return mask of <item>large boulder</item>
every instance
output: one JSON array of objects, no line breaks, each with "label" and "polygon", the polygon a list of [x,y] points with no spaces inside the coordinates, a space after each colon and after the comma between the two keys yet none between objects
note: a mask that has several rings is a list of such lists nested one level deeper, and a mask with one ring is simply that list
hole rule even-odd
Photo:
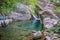
[{"label": "large boulder", "polygon": [[9,18],[13,18],[15,20],[29,20],[31,17],[30,12],[26,6],[27,5],[22,4],[18,4],[20,3],[16,4],[16,7],[12,13],[12,14],[9,15]]}]

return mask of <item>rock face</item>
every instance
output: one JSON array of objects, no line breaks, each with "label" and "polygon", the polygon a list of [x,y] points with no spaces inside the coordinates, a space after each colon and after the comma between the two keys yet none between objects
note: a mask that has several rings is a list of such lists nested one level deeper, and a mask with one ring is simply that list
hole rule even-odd
[{"label": "rock face", "polygon": [[39,14],[43,16],[43,20],[46,28],[50,28],[57,24],[57,23],[59,19],[59,18],[54,12],[54,11],[56,8],[55,4],[54,6],[53,3],[50,2],[50,0],[38,0],[38,3],[42,5],[40,8],[41,10],[40,9]]},{"label": "rock face", "polygon": [[13,18],[15,20],[29,20],[31,17],[30,12],[26,6],[27,5],[19,4],[20,3],[16,4],[16,8],[14,10],[10,16],[9,14],[9,18]]},{"label": "rock face", "polygon": [[53,25],[56,25],[59,20],[59,17],[55,15],[55,14],[48,11],[43,12],[41,13],[43,17],[44,24],[46,28],[51,28],[55,26]]}]

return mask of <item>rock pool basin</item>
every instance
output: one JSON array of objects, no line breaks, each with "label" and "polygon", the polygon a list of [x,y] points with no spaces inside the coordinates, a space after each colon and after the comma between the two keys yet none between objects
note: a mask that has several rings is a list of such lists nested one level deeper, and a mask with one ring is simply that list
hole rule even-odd
[{"label": "rock pool basin", "polygon": [[2,28],[4,27],[0,27],[0,39],[3,40],[23,40],[26,35],[34,30],[36,31],[40,30],[40,26],[43,26],[41,25],[40,25],[40,21],[32,20],[28,20],[30,21],[23,21],[13,22],[13,23],[8,25],[8,27]]}]

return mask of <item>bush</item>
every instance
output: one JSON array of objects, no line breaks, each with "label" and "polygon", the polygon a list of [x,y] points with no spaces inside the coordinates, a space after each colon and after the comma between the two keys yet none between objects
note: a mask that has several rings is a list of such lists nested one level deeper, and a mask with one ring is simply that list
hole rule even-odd
[{"label": "bush", "polygon": [[21,2],[21,0],[3,0],[1,1],[0,2],[0,10],[1,8],[0,12],[11,12],[15,6],[13,5],[16,3]]},{"label": "bush", "polygon": [[60,1],[58,0],[49,0],[55,4],[53,5],[60,6]]},{"label": "bush", "polygon": [[56,33],[60,33],[60,21],[59,21],[56,26],[55,31]]},{"label": "bush", "polygon": [[10,13],[13,9],[15,7],[14,4],[20,2],[18,3],[27,4],[36,4],[37,0],[1,0],[0,3],[0,10],[1,8],[0,12],[6,12]]},{"label": "bush", "polygon": [[53,11],[56,13],[60,12],[60,7],[58,7]]}]

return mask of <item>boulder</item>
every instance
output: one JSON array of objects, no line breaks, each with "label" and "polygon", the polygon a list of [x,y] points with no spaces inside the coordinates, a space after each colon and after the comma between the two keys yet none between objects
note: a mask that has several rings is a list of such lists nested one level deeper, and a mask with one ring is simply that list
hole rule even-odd
[{"label": "boulder", "polygon": [[9,15],[9,18],[16,20],[28,20],[32,17],[31,16],[30,14],[25,14],[13,12],[13,14]]},{"label": "boulder", "polygon": [[31,17],[30,12],[26,6],[27,5],[17,3],[16,6],[16,7],[12,13],[12,14],[9,15],[9,18],[13,18],[15,20],[29,20]]},{"label": "boulder", "polygon": [[8,24],[12,23],[13,20],[11,19],[7,19],[5,20],[0,20],[0,26],[4,27],[8,26]]},{"label": "boulder", "polygon": [[47,36],[46,35],[46,40],[52,40],[51,37]]},{"label": "boulder", "polygon": [[34,33],[33,32],[33,37],[37,38],[41,36],[43,34],[39,31]]},{"label": "boulder", "polygon": [[53,25],[56,25],[59,20],[57,19],[52,19],[48,17],[44,18],[44,23],[46,28],[51,28],[55,26]]}]

